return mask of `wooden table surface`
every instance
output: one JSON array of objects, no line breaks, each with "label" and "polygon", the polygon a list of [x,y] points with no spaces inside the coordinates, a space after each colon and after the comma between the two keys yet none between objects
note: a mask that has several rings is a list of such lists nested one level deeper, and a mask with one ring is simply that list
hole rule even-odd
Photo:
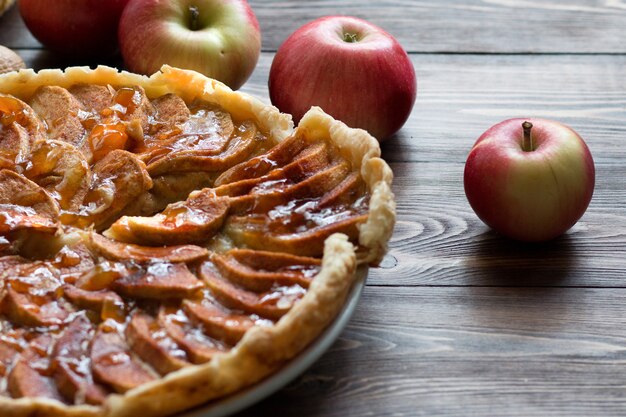
[{"label": "wooden table surface", "polygon": [[[301,24],[323,15],[346,14],[364,18],[390,31],[409,52],[418,76],[418,98],[411,117],[403,129],[383,146],[383,155],[395,173],[394,189],[398,204],[398,221],[389,252],[380,268],[371,270],[368,283],[353,320],[338,342],[312,368],[286,388],[237,417],[271,416],[614,416],[626,414],[626,52],[626,3],[619,0],[482,0],[272,1],[250,0],[263,31],[263,50],[258,67],[242,90],[268,101],[267,76],[274,53],[282,41]],[[586,140],[595,158],[597,175],[594,199],[580,222],[562,238],[546,244],[524,245],[501,238],[480,222],[465,200],[462,179],[465,158],[476,138],[490,126],[506,118],[537,116],[557,119],[575,128]],[[52,55],[30,36],[15,9],[0,19],[0,44],[13,48],[35,69],[84,64]]]}]

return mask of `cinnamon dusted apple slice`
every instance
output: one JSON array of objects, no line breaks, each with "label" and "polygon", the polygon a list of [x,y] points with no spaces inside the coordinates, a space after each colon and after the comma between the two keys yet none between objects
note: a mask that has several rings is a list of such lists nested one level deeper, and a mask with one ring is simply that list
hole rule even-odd
[{"label": "cinnamon dusted apple slice", "polygon": [[224,151],[234,131],[234,126],[230,114],[217,106],[206,103],[202,104],[193,104],[190,112],[183,100],[174,95],[168,94],[152,101],[157,111],[157,132],[147,139],[144,147],[136,150],[143,153],[142,158],[149,164],[171,153],[188,150],[201,151],[201,155],[214,155]]},{"label": "cinnamon dusted apple slice", "polygon": [[93,249],[106,258],[116,260],[131,260],[142,263],[154,261],[158,260],[175,263],[181,262],[190,263],[207,257],[209,253],[207,249],[193,245],[184,245],[157,247],[142,246],[128,243],[124,243],[108,239],[94,232],[90,233],[90,242]]},{"label": "cinnamon dusted apple slice", "polygon": [[0,151],[0,170],[6,169],[11,170],[15,169],[15,155],[10,155],[1,150]]},{"label": "cinnamon dusted apple slice", "polygon": [[96,117],[87,121],[91,127],[83,149],[85,153],[90,155],[90,160],[99,161],[114,150],[125,150],[133,147],[133,142],[144,143],[144,134],[150,126],[150,121],[154,114],[154,109],[147,97],[142,87],[124,87],[117,90],[113,95],[109,107],[102,109]]},{"label": "cinnamon dusted apple slice", "polygon": [[280,253],[242,249],[233,249],[222,255],[214,255],[211,259],[221,274],[230,281],[240,286],[255,292],[269,291],[276,284],[283,286],[298,285],[307,289],[312,279],[319,271],[321,267],[321,261],[315,258],[303,257]]},{"label": "cinnamon dusted apple slice", "polygon": [[288,286],[280,286],[276,285],[265,292],[259,293],[247,290],[237,286],[221,276],[212,263],[208,261],[203,263],[200,269],[199,274],[211,292],[217,299],[228,307],[241,310],[251,314],[256,314],[263,317],[274,319],[278,319],[288,312],[296,301],[303,297],[307,290],[296,284]]},{"label": "cinnamon dusted apple slice", "polygon": [[58,203],[62,210],[75,210],[79,207],[89,188],[91,180],[91,172],[87,161],[82,153],[72,145],[65,142],[51,140],[36,143],[31,153],[30,160],[24,167],[24,175],[45,189]]},{"label": "cinnamon dusted apple slice", "polygon": [[[13,367],[13,362],[18,355],[19,352],[13,347],[9,345],[2,340],[0,340],[0,378],[5,377],[10,369]],[[5,394],[6,392],[4,387],[0,386],[0,394]]]},{"label": "cinnamon dusted apple slice", "polygon": [[100,112],[105,117],[110,115],[107,111],[115,112],[121,119],[130,123],[138,123],[144,133],[148,131],[150,124],[150,118],[154,116],[155,110],[147,96],[144,89],[140,86],[134,86],[132,87],[123,87],[117,90],[113,98],[113,104],[110,109],[106,109]]},{"label": "cinnamon dusted apple slice", "polygon": [[93,178],[91,186],[84,199],[78,213],[74,214],[68,214],[63,217],[64,222],[83,228],[93,224],[97,230],[107,227],[116,218],[122,210],[152,187],[152,182],[143,163],[132,154],[123,150],[114,150],[93,166]]},{"label": "cinnamon dusted apple slice", "polygon": [[161,307],[158,317],[158,322],[177,345],[185,351],[189,360],[195,364],[205,363],[212,359],[217,354],[229,350],[223,343],[206,335],[201,328],[194,326],[183,310],[176,308]]},{"label": "cinnamon dusted apple slice", "polygon": [[95,331],[92,324],[83,314],[77,316],[64,330],[54,345],[51,356],[54,371],[53,376],[59,391],[70,403],[79,403],[83,402],[94,405],[101,404],[108,393],[104,387],[94,382],[90,364],[89,351],[88,347]]},{"label": "cinnamon dusted apple slice", "polygon": [[[0,321],[0,327],[2,327],[5,332],[0,340],[0,378],[6,376],[12,368],[14,362],[17,358],[20,352],[27,346],[24,338],[27,333],[22,329],[11,329],[10,324],[4,321]],[[0,393],[4,391],[4,386],[3,388],[0,383]]]},{"label": "cinnamon dusted apple slice", "polygon": [[57,86],[42,86],[36,90],[30,100],[29,104],[37,114],[45,120],[48,128],[48,138],[67,142],[79,148],[81,147],[86,136],[86,131],[81,122],[80,114],[85,112],[85,110],[79,101],[68,91],[64,88]]},{"label": "cinnamon dusted apple slice", "polygon": [[136,274],[125,276],[112,282],[112,288],[117,292],[127,297],[153,299],[161,300],[166,299],[187,298],[191,296],[203,287],[203,283],[192,274],[184,263],[171,263],[158,261],[147,266],[144,271]]},{"label": "cinnamon dusted apple slice", "polygon": [[125,216],[118,220],[103,234],[112,239],[124,242],[152,245],[174,245],[178,244],[207,242],[215,234],[219,231],[228,213],[229,205],[229,199],[225,197],[216,197],[210,188],[191,194],[187,200],[168,205],[164,211],[151,217],[135,217]]},{"label": "cinnamon dusted apple slice", "polygon": [[218,105],[200,101],[198,101],[191,104],[191,116],[183,128],[184,134],[191,135],[196,135],[200,140],[207,139],[203,145],[197,148],[207,150],[222,151],[235,131],[235,127],[230,114]]},{"label": "cinnamon dusted apple slice", "polygon": [[34,230],[46,233],[55,233],[58,227],[58,223],[48,218],[38,215],[32,208],[28,208],[12,205],[0,204],[0,235],[4,234],[8,234],[17,230],[26,229]]},{"label": "cinnamon dusted apple slice", "polygon": [[21,293],[15,290],[10,282],[7,286],[6,291],[2,300],[3,306],[7,316],[15,323],[27,326],[48,326],[61,325],[69,316],[69,312],[62,307],[56,300],[48,294],[44,296],[40,296],[30,293]]},{"label": "cinnamon dusted apple slice", "polygon": [[[109,86],[90,84],[77,84],[67,89],[82,105],[87,111],[94,113],[99,113],[103,110],[111,106],[114,95],[114,90]],[[88,125],[89,129],[93,127]],[[85,120],[83,120],[83,124],[85,124]]]},{"label": "cinnamon dusted apple slice", "polygon": [[154,176],[175,172],[206,171],[210,172],[223,171],[245,160],[253,151],[262,136],[257,136],[257,126],[251,121],[244,121],[236,130],[232,138],[228,141],[228,145],[220,154],[218,150],[210,148],[207,149],[208,145],[196,144],[189,150],[177,150],[155,160],[147,162],[149,173]]},{"label": "cinnamon dusted apple slice", "polygon": [[318,210],[334,206],[348,205],[355,202],[357,199],[365,194],[364,189],[365,185],[358,173],[352,172],[337,186],[322,196],[316,205]]},{"label": "cinnamon dusted apple slice", "polygon": [[216,339],[221,340],[230,345],[235,345],[244,335],[246,331],[257,324],[250,316],[229,311],[215,303],[205,299],[203,302],[195,302],[187,300],[183,301],[183,309],[191,319],[202,326],[206,334]]},{"label": "cinnamon dusted apple slice", "polygon": [[294,184],[286,179],[282,181],[272,181],[262,182],[254,187],[248,195],[230,199],[231,213],[238,214],[243,214],[251,211],[259,213],[264,213],[277,206],[293,201],[301,199],[313,199],[320,196],[336,187],[349,173],[349,168],[348,163],[344,162],[329,167],[326,169],[316,173],[300,182]]},{"label": "cinnamon dusted apple slice", "polygon": [[35,113],[32,108],[22,101],[12,96],[0,94],[0,168],[14,169],[16,164],[25,161],[33,144],[45,138],[45,126]]},{"label": "cinnamon dusted apple slice", "polygon": [[6,279],[5,290],[2,300],[2,309],[12,322],[27,326],[49,326],[62,325],[70,314],[62,299],[59,299],[61,284],[56,271],[44,262],[34,262],[15,268],[10,277]]},{"label": "cinnamon dusted apple slice", "polygon": [[46,375],[49,373],[49,365],[48,352],[53,342],[52,336],[45,334],[37,337],[30,342],[28,348],[22,352],[19,356],[7,378],[7,388],[12,397],[16,398],[29,397],[42,397],[62,401],[63,399],[61,395],[57,389],[53,379]]},{"label": "cinnamon dusted apple slice", "polygon": [[47,192],[35,183],[12,171],[6,170],[0,170],[0,208],[0,235],[23,228],[31,228],[54,233],[58,227],[57,220],[60,211],[58,205]]},{"label": "cinnamon dusted apple slice", "polygon": [[1,339],[0,340],[0,377],[6,376],[8,370],[11,369],[13,361],[17,356],[19,352],[14,345],[13,347],[8,343]]},{"label": "cinnamon dusted apple slice", "polygon": [[159,128],[159,131],[166,129],[170,129],[173,127],[179,127],[189,120],[190,116],[190,111],[185,102],[178,96],[170,93],[161,96],[151,101],[155,111],[155,115],[156,123]]},{"label": "cinnamon dusted apple slice", "polygon": [[42,375],[35,370],[29,367],[28,363],[28,359],[20,358],[14,365],[7,378],[7,387],[9,392],[13,398],[32,397],[40,397],[54,399],[60,401],[64,400],[57,389],[55,383],[52,378]]},{"label": "cinnamon dusted apple slice", "polygon": [[94,256],[84,243],[80,242],[69,243],[61,248],[49,263],[58,270],[60,280],[65,283],[75,283],[78,278],[95,267],[95,263]]},{"label": "cinnamon dusted apple slice", "polygon": [[221,174],[215,181],[215,186],[218,186],[229,183],[262,176],[266,174],[275,168],[284,166],[293,160],[293,156],[298,154],[307,146],[307,142],[294,136],[291,136],[272,148],[267,152],[232,167]]},{"label": "cinnamon dusted apple slice", "polygon": [[125,333],[129,345],[135,354],[145,362],[150,365],[162,375],[169,373],[189,365],[185,351],[181,349],[178,345],[167,333],[154,318],[142,312],[136,312],[127,327]]},{"label": "cinnamon dusted apple slice", "polygon": [[106,320],[98,328],[92,340],[91,346],[90,357],[92,365],[92,369],[95,380],[112,387],[117,392],[122,393],[155,379],[156,375],[145,368],[131,353],[129,348],[120,332],[119,325],[111,320]]},{"label": "cinnamon dusted apple slice", "polygon": [[118,262],[109,261],[105,260],[98,263],[91,269],[85,272],[76,282],[76,287],[87,291],[95,291],[104,290],[110,288],[112,283],[124,276],[128,276],[132,274],[136,274],[140,272],[140,268],[138,266],[128,265]]},{"label": "cinnamon dusted apple slice", "polygon": [[6,127],[14,123],[19,125],[25,128],[31,138],[31,144],[46,137],[45,125],[35,112],[33,108],[23,101],[14,96],[0,93],[0,125]]},{"label": "cinnamon dusted apple slice", "polygon": [[[330,212],[326,215],[318,213],[297,213],[297,207],[290,205],[275,208],[266,215],[232,216],[225,225],[225,232],[237,245],[255,249],[289,253],[301,256],[322,256],[324,241],[331,235],[335,233],[342,233],[347,235],[351,241],[356,242],[359,235],[358,226],[367,221],[368,214],[360,214],[349,211]],[[290,225],[289,220],[297,216],[304,216],[305,219]]]},{"label": "cinnamon dusted apple slice", "polygon": [[[12,123],[7,126],[3,126],[0,122],[0,169],[9,169],[14,170],[17,164],[26,160],[30,150],[31,140],[25,128],[15,123]],[[0,101],[2,98],[0,95]]]},{"label": "cinnamon dusted apple slice", "polygon": [[216,195],[233,197],[247,194],[254,188],[260,184],[270,182],[279,183],[286,179],[293,183],[298,183],[314,173],[321,171],[329,165],[328,151],[326,143],[319,143],[311,146],[302,151],[292,162],[284,166],[273,169],[267,174],[254,178],[245,179],[230,183],[223,184],[215,188]]},{"label": "cinnamon dusted apple slice", "polygon": [[18,276],[22,273],[19,270],[30,269],[29,260],[21,256],[17,255],[8,255],[0,257],[0,291],[3,289],[6,282],[5,278],[9,276]]},{"label": "cinnamon dusted apple slice", "polygon": [[170,152],[168,144],[175,140],[174,138],[182,133],[182,125],[190,118],[190,112],[185,102],[179,97],[170,93],[161,96],[151,101],[151,103],[154,109],[154,113],[151,119],[148,131],[143,132],[142,140],[135,142],[132,148],[133,152],[140,154],[142,160],[147,161]]},{"label": "cinnamon dusted apple slice", "polygon": [[125,311],[125,305],[121,297],[114,292],[105,290],[91,291],[87,291],[76,287],[72,285],[64,285],[64,296],[68,299],[75,305],[81,308],[91,310],[101,315],[104,319],[109,318],[113,318],[122,321]]}]

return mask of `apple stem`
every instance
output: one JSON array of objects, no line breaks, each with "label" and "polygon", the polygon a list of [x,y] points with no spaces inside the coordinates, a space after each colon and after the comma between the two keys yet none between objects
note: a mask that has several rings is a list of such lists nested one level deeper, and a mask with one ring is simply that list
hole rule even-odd
[{"label": "apple stem", "polygon": [[522,126],[524,134],[524,135],[522,147],[524,151],[529,152],[529,151],[533,151],[533,145],[532,141],[531,130],[533,126],[531,122],[526,121],[522,123]]},{"label": "apple stem", "polygon": [[190,30],[194,31],[198,30],[199,16],[199,11],[197,6],[189,6],[190,18]]},{"label": "apple stem", "polygon": [[358,42],[358,37],[355,33],[345,32],[344,35],[344,41],[350,43],[354,43]]}]

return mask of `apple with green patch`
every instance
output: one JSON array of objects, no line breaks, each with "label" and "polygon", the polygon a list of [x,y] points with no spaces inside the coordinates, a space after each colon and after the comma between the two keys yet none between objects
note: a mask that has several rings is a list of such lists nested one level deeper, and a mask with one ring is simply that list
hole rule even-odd
[{"label": "apple with green patch", "polygon": [[181,68],[194,70],[224,83],[234,89],[241,87],[250,76],[256,65],[260,54],[261,38],[259,24],[247,1],[243,0],[130,0],[121,17],[118,33],[121,51],[126,65],[131,71],[149,75],[155,73],[165,64]]},{"label": "apple with green patch", "polygon": [[518,118],[504,121],[492,127],[480,136],[470,152],[465,165],[464,178],[465,193],[471,206],[481,220],[500,234],[520,241],[546,241],[560,236],[577,222],[586,210],[592,198],[595,182],[595,169],[592,155],[582,138],[572,129],[558,122],[539,118]]}]

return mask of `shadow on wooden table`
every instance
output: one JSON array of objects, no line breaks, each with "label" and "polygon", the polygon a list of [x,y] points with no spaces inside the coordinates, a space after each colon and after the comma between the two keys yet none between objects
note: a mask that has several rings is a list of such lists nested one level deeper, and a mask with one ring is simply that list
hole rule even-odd
[{"label": "shadow on wooden table", "polygon": [[574,238],[570,233],[548,242],[536,243],[529,243],[514,241],[503,237],[492,231],[487,231],[477,243],[475,254],[467,258],[465,267],[472,268],[481,278],[481,285],[489,286],[507,287],[511,286],[522,287],[557,287],[568,286],[569,274],[576,266],[580,255]]},{"label": "shadow on wooden table", "polygon": [[37,71],[50,68],[59,68],[63,69],[72,66],[87,66],[93,68],[99,65],[105,65],[118,68],[123,70],[123,65],[122,58],[118,55],[107,57],[84,58],[63,56],[46,50],[23,50],[19,53],[25,61],[31,63],[31,68]]}]

